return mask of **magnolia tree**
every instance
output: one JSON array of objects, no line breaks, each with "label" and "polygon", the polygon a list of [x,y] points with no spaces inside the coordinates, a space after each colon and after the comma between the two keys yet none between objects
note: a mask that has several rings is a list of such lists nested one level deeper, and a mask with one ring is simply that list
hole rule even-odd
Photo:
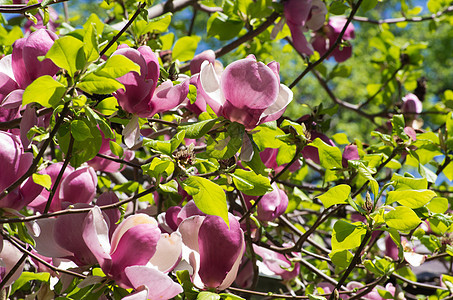
[{"label": "magnolia tree", "polygon": [[265,0],[214,1],[210,0],[126,1],[105,0],[101,3],[75,3],[58,0],[1,1],[0,68],[0,287],[2,299],[231,299],[254,298],[347,299],[450,299],[453,292],[453,219],[451,214],[453,169],[453,108],[451,39],[452,1],[415,1],[420,7],[402,1],[352,0]]}]

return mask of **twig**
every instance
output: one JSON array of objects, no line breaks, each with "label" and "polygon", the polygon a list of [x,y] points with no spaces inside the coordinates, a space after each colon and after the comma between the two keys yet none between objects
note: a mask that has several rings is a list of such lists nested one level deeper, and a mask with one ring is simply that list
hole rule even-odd
[{"label": "twig", "polygon": [[382,24],[394,24],[404,22],[419,22],[436,19],[444,14],[450,13],[453,12],[453,6],[450,6],[445,9],[434,14],[420,17],[405,18],[407,17],[394,18],[379,20],[375,20],[364,17],[356,16],[352,19],[360,22],[365,22],[379,25]]},{"label": "twig", "polygon": [[190,36],[192,35],[193,30],[198,10],[196,6],[193,6],[193,14],[190,24],[189,28],[188,33],[187,35]]},{"label": "twig", "polygon": [[65,171],[72,157],[72,153],[73,149],[74,141],[72,134],[70,134],[70,139],[67,154],[64,162],[60,170],[53,187],[49,195],[45,208],[43,212],[44,214],[48,213],[53,197],[54,196],[62,178]]},{"label": "twig", "polygon": [[14,246],[25,255],[29,256],[38,261],[52,270],[56,272],[64,273],[70,275],[83,279],[87,277],[86,276],[72,271],[61,269],[58,268],[49,263],[38,256],[34,254],[22,246],[15,240],[11,237],[7,235],[3,234],[4,238],[6,238]]},{"label": "twig", "polygon": [[[368,241],[371,236],[371,230],[367,230],[367,231],[360,245],[357,249],[355,254],[350,263],[347,269],[344,273],[342,277],[340,279],[338,283],[335,287],[336,290],[339,290],[342,286],[350,274],[356,266],[357,264],[360,260],[362,253],[361,254],[362,251],[365,247]],[[329,299],[330,300],[334,299],[333,298],[333,294],[332,294]]]},{"label": "twig", "polygon": [[95,156],[97,156],[101,158],[113,161],[119,163],[127,165],[137,169],[141,169],[141,166],[132,162],[126,161],[126,160],[113,157],[103,154],[99,153]]},{"label": "twig", "polygon": [[[0,13],[8,13],[21,14],[34,9],[43,8],[40,2],[36,4],[30,5],[25,4],[15,5],[0,5]],[[68,0],[55,0],[55,1],[48,3],[46,6],[63,2],[70,1]]]},{"label": "twig", "polygon": [[433,290],[447,290],[449,289],[439,286],[437,286],[424,283],[415,282],[408,279],[395,273],[392,273],[390,276],[416,287],[418,287]]},{"label": "twig", "polygon": [[358,0],[356,5],[353,7],[351,12],[343,28],[335,42],[332,45],[320,58],[315,62],[311,64],[309,64],[305,70],[288,86],[291,89],[308,73],[323,61],[329,57],[330,55],[337,47],[341,43],[343,35],[345,34],[346,30],[362,2],[362,0]]},{"label": "twig", "polygon": [[398,72],[404,68],[405,64],[403,62],[391,75],[381,86],[378,91],[377,91],[372,95],[364,102],[361,104],[359,104],[358,108],[360,109],[368,104],[379,94],[384,90],[387,86],[396,76]]},{"label": "twig", "polygon": [[105,46],[101,52],[100,51],[99,57],[102,57],[107,51],[119,38],[131,25],[138,16],[143,8],[146,6],[145,2],[141,2],[143,3],[140,3],[136,11],[132,17],[115,37],[110,41],[106,47]]},{"label": "twig", "polygon": [[[11,223],[29,222],[34,220],[53,217],[62,215],[71,214],[88,213],[92,208],[90,207],[88,208],[72,208],[51,213],[44,214],[40,215],[35,215],[26,217],[6,219],[0,219],[0,224]],[[155,191],[158,187],[154,186],[146,190],[127,199],[111,204],[98,207],[102,210],[112,209],[117,208],[136,199],[137,199]]]}]

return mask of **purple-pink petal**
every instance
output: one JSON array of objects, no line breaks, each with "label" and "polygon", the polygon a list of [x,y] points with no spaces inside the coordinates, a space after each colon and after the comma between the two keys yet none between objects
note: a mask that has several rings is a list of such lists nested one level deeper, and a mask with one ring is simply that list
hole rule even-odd
[{"label": "purple-pink petal", "polygon": [[242,253],[244,241],[243,233],[237,220],[234,216],[229,215],[229,229],[224,220],[217,216],[207,215],[200,227],[198,234],[198,239],[200,258],[200,264],[199,275],[206,287],[211,288],[219,287],[233,267],[236,261],[241,259],[240,254]]}]

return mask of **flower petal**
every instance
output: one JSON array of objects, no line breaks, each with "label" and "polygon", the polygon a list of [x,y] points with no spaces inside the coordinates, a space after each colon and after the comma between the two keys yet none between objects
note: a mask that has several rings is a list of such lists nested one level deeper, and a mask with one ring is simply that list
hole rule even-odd
[{"label": "flower petal", "polygon": [[149,261],[152,265],[157,267],[162,272],[166,273],[172,270],[181,259],[182,241],[181,234],[178,232],[174,232],[170,235],[166,233],[162,234],[158,242],[156,251],[153,257]]}]

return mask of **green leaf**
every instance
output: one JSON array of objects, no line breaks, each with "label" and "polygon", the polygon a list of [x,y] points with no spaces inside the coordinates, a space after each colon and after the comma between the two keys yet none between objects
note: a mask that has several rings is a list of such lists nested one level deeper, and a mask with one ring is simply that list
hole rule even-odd
[{"label": "green leaf", "polygon": [[75,140],[78,141],[84,141],[89,138],[94,138],[91,134],[90,126],[87,124],[85,120],[73,120],[71,123],[71,133]]},{"label": "green leaf", "polygon": [[118,78],[130,72],[135,72],[140,75],[140,66],[125,56],[123,55],[112,55],[109,59],[98,68],[94,73],[96,75],[102,77],[112,78],[113,79]]},{"label": "green leaf", "polygon": [[37,280],[42,282],[46,282],[49,281],[50,277],[50,273],[40,272],[42,273],[26,272],[22,272],[21,276],[14,282],[11,288],[10,293],[12,294],[23,286],[28,282],[32,281],[33,280]]},{"label": "green leaf", "polygon": [[189,138],[194,139],[198,139],[205,135],[214,125],[216,123],[217,119],[209,119],[207,120],[201,121],[194,123],[185,124],[181,124],[178,128],[178,130],[185,130],[186,132],[186,137]]},{"label": "green leaf", "polygon": [[84,50],[83,51],[84,43],[77,38],[70,36],[65,36],[56,40],[52,46],[47,53],[45,57],[51,59],[57,66],[66,70],[71,77],[74,77],[75,72],[84,68],[86,62]]},{"label": "green leaf", "polygon": [[423,206],[429,202],[433,198],[437,196],[436,192],[429,190],[402,190],[398,191],[389,191],[386,201],[386,205],[392,203],[396,201],[402,205],[411,208],[418,208]]},{"label": "green leaf", "polygon": [[184,139],[185,135],[185,131],[179,131],[171,140],[167,141],[163,141],[148,139],[144,139],[143,144],[145,146],[151,147],[152,148],[158,152],[171,156],[171,155],[178,147],[182,142]]},{"label": "green leaf", "polygon": [[272,191],[273,189],[270,183],[269,178],[258,174],[252,171],[248,171],[241,169],[236,169],[234,173],[230,174],[236,187],[241,191],[248,195],[253,196],[260,196]]},{"label": "green leaf", "polygon": [[87,23],[92,25],[90,26],[86,26],[85,31],[84,38],[83,36],[84,45],[83,47],[85,55],[87,62],[92,62],[96,60],[99,56],[99,52],[98,39],[96,28],[96,23]]},{"label": "green leaf", "polygon": [[333,228],[332,239],[332,251],[346,250],[350,250],[359,246],[367,231],[364,224],[360,222],[357,222],[352,224],[346,221],[342,220],[338,220],[335,224]]},{"label": "green leaf", "polygon": [[113,154],[121,158],[122,156],[123,158],[124,150],[119,144],[115,142],[110,140],[109,143],[109,147]]},{"label": "green leaf", "polygon": [[351,252],[345,249],[344,250],[334,251],[332,251],[329,255],[333,264],[338,267],[343,268],[347,268],[352,260],[353,256]]},{"label": "green leaf", "polygon": [[377,196],[379,192],[379,185],[375,178],[374,178],[372,174],[372,170],[371,170],[365,166],[362,162],[359,162],[358,165],[359,174],[367,180],[369,181],[370,188],[372,193],[373,193],[374,197],[378,197]]},{"label": "green leaf", "polygon": [[65,93],[66,89],[64,85],[56,81],[49,75],[45,75],[38,78],[29,85],[25,90],[23,95],[22,106],[34,102],[38,103],[43,106],[48,108],[52,107],[56,107],[61,100]]},{"label": "green leaf", "polygon": [[96,110],[100,112],[99,113],[109,116],[118,111],[118,103],[116,98],[114,97],[109,97],[104,99],[96,106]]},{"label": "green leaf", "polygon": [[441,197],[434,197],[427,205],[427,207],[431,212],[436,213],[442,214],[446,212],[449,206],[449,203],[447,198]]},{"label": "green leaf", "polygon": [[172,52],[172,56],[173,60],[185,61],[190,60],[194,57],[197,47],[198,43],[201,39],[201,37],[197,36],[186,36],[177,40],[175,44]]},{"label": "green leaf", "polygon": [[156,31],[161,33],[167,31],[168,27],[171,23],[172,13],[169,12],[164,14],[163,15],[152,19],[148,22],[144,20],[139,20],[135,22],[134,26],[136,29],[136,33],[138,36],[142,35]]},{"label": "green leaf", "polygon": [[199,293],[197,297],[197,300],[219,300],[221,298],[218,294],[206,291],[203,291]]},{"label": "green leaf", "polygon": [[83,77],[81,81],[76,85],[80,89],[91,94],[110,94],[114,92],[119,89],[123,88],[124,90],[124,85],[115,79],[96,75],[91,73]]},{"label": "green leaf", "polygon": [[285,144],[278,139],[276,139],[276,136],[284,135],[285,134],[282,130],[278,128],[274,122],[267,122],[269,123],[262,124],[254,129],[253,139],[256,144],[261,151],[267,148],[278,148]]},{"label": "green leaf", "polygon": [[229,19],[227,15],[221,12],[216,12],[209,17],[207,24],[207,33],[208,37],[214,37],[222,41],[229,40],[235,38],[240,32],[244,25],[244,22],[240,20],[235,20]]},{"label": "green leaf", "polygon": [[198,208],[203,212],[209,215],[215,215],[221,217],[229,227],[228,210],[225,193],[221,187],[211,181],[201,177],[195,176],[191,176],[182,182],[184,190],[190,195],[192,196],[195,203]]},{"label": "green leaf", "polygon": [[229,293],[220,293],[222,294],[218,294],[223,298],[221,299],[228,300],[245,300],[245,299],[239,296]]},{"label": "green leaf", "polygon": [[216,139],[209,136],[207,140],[207,154],[214,158],[221,159],[227,159],[232,157],[238,152],[242,145],[242,140],[245,129],[243,125],[238,123],[231,123],[228,127],[226,132],[220,132]]},{"label": "green leaf", "polygon": [[321,166],[327,169],[342,168],[342,154],[339,148],[332,146],[328,145],[323,141],[320,138],[316,138],[313,142],[308,145],[315,146],[318,150],[320,161]]},{"label": "green leaf", "polygon": [[157,158],[155,158],[151,161],[152,162],[142,166],[142,170],[147,174],[152,177],[157,178],[163,174],[167,176],[172,174],[174,170],[174,163],[170,161]]},{"label": "green leaf", "polygon": [[344,133],[337,133],[333,135],[332,138],[335,142],[337,144],[342,145],[346,145],[350,144],[350,143],[346,134]]},{"label": "green leaf", "polygon": [[397,190],[408,190],[406,189],[420,190],[427,189],[428,187],[428,183],[426,179],[427,178],[415,178],[407,177],[394,173],[392,176],[391,181],[395,182],[394,186],[396,191]]},{"label": "green leaf", "polygon": [[37,184],[40,185],[49,190],[51,188],[52,182],[51,177],[47,174],[40,174],[34,173],[32,176],[33,181]]},{"label": "green leaf", "polygon": [[347,200],[349,197],[351,191],[351,187],[348,185],[344,184],[340,184],[340,185],[335,186],[330,189],[325,193],[321,195],[316,197],[316,198],[320,199],[324,206],[327,208],[331,207],[333,205],[340,204],[344,204],[348,203]]},{"label": "green leaf", "polygon": [[400,114],[401,115],[395,115],[393,116],[391,121],[392,125],[392,134],[397,136],[405,140],[409,139],[409,138],[405,132],[404,133],[405,123],[404,116]]},{"label": "green leaf", "polygon": [[384,215],[385,223],[391,228],[403,231],[408,231],[414,229],[422,222],[413,210],[407,207],[403,206],[399,206],[394,209],[390,211]]}]

